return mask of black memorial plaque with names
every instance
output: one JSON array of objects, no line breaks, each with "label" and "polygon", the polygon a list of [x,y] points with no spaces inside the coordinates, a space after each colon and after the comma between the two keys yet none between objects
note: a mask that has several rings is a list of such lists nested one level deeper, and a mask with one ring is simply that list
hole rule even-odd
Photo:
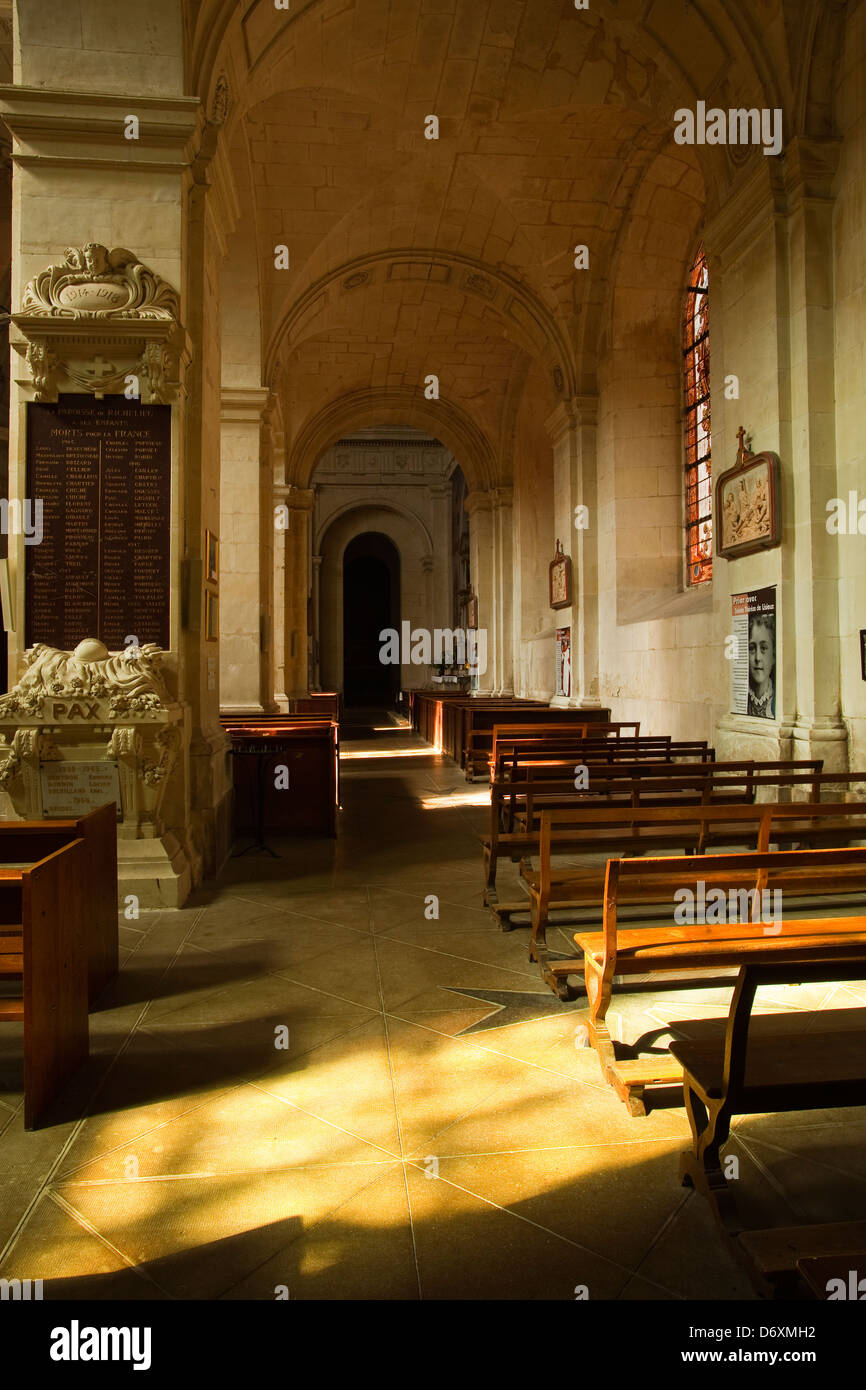
[{"label": "black memorial plaque with names", "polygon": [[145,404],[115,395],[97,401],[89,396],[65,395],[56,403],[27,403],[27,498],[42,501],[42,542],[26,546],[26,645],[38,642],[71,651],[86,637],[97,637],[111,650],[123,650],[127,636],[170,648],[171,406]]}]

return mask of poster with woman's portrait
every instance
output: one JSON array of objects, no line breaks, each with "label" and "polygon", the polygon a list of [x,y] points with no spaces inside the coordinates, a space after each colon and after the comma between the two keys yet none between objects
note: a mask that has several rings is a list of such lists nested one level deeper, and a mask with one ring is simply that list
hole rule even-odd
[{"label": "poster with woman's portrait", "polygon": [[732,596],[732,626],[733,640],[729,654],[732,666],[732,712],[753,717],[776,719],[776,616],[776,588],[771,587]]},{"label": "poster with woman's portrait", "polygon": [[557,674],[556,695],[570,697],[571,693],[572,661],[570,637],[571,633],[570,627],[556,628]]}]

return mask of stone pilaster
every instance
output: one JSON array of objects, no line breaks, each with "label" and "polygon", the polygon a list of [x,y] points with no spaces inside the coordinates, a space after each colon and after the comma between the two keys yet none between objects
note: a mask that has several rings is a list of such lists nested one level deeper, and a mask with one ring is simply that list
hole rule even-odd
[{"label": "stone pilaster", "polygon": [[793,600],[796,626],[796,719],[793,732],[793,756],[823,757],[828,770],[847,767],[847,730],[841,719],[839,564],[839,546],[862,543],[859,539],[827,532],[827,503],[839,494],[836,465],[833,283],[832,279],[834,199],[831,186],[839,155],[838,143],[796,139],[786,148],[784,170],[788,204],[788,245],[791,430],[794,518]]},{"label": "stone pilaster", "polygon": [[477,695],[489,695],[493,694],[497,659],[496,646],[496,607],[498,595],[495,573],[493,539],[492,498],[490,492],[475,490],[468,493],[465,505],[470,519],[470,574],[478,603],[479,629],[486,632],[487,652],[487,668],[479,677]]},{"label": "stone pilaster", "polygon": [[[553,447],[554,465],[555,531],[565,551],[572,559],[572,605],[556,612],[556,626],[571,626],[572,670],[572,694],[570,699],[554,697],[551,704],[579,708],[599,708],[598,557],[598,520],[596,459],[597,397],[583,396],[559,404],[544,423]],[[556,653],[551,650],[551,668]]]},{"label": "stone pilaster", "polygon": [[284,662],[286,694],[290,699],[307,693],[309,686],[309,661],[308,608],[311,592],[312,548],[312,512],[315,496],[314,489],[293,489],[287,495],[285,500],[289,510],[289,527],[285,534],[284,639]]},{"label": "stone pilaster", "polygon": [[221,404],[220,625],[220,705],[223,712],[263,712],[273,707],[272,684],[266,646],[268,650],[273,522],[270,478],[262,457],[264,439],[263,418],[270,397],[267,388],[233,388],[222,392]]}]

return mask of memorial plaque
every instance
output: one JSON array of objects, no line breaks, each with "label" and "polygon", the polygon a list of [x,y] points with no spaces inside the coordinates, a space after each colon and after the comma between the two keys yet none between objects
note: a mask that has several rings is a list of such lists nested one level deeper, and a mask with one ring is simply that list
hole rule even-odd
[{"label": "memorial plaque", "polygon": [[111,650],[123,650],[126,636],[135,635],[141,645],[152,642],[170,648],[170,568],[171,406],[145,404],[114,395],[98,401],[88,396],[64,395],[58,403],[27,403],[27,498],[42,500],[42,543],[26,546],[26,646],[41,642],[70,652],[85,636],[98,638]]},{"label": "memorial plaque", "polygon": [[121,803],[117,763],[112,761],[83,762],[65,760],[41,763],[40,770],[43,818],[80,816],[114,800],[120,812]]}]

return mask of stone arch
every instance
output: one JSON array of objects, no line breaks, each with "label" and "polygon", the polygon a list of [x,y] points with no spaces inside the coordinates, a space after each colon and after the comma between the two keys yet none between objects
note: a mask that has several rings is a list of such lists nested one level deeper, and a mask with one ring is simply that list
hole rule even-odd
[{"label": "stone arch", "polygon": [[[429,534],[419,519],[408,510],[377,502],[349,505],[330,517],[318,541],[319,569],[319,604],[320,682],[326,688],[343,689],[343,557],[350,542],[358,536],[370,532],[380,533],[392,542],[400,557],[400,612],[413,624],[433,628],[431,577]],[[401,680],[406,685],[417,682],[419,669],[408,665],[401,668]]]},{"label": "stone arch", "polygon": [[471,488],[486,490],[496,484],[496,466],[493,451],[487,438],[466,412],[448,400],[427,401],[420,392],[402,388],[390,389],[362,389],[339,396],[324,407],[299,432],[287,457],[287,479],[300,487],[308,487],[316,465],[323,453],[348,431],[390,424],[402,425],[425,430],[442,441],[457,459]]},{"label": "stone arch", "polygon": [[[433,557],[433,541],[429,530],[421,518],[410,508],[395,500],[389,498],[385,500],[377,501],[376,505],[379,510],[396,512],[418,529],[423,537],[425,544],[424,559]],[[322,544],[330,528],[341,518],[370,504],[352,501],[338,507],[330,513],[320,527],[314,539],[314,546],[316,553],[321,553]],[[346,543],[352,538],[347,536]]]}]

